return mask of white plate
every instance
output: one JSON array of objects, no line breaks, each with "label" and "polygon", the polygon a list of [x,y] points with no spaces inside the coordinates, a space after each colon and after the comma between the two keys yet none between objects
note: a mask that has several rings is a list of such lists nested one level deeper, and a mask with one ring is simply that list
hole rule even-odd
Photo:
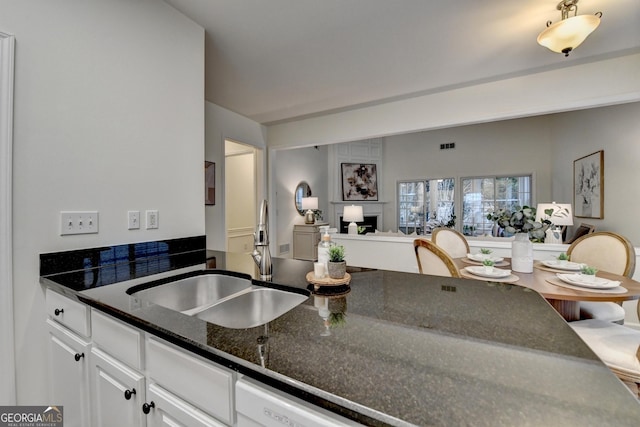
[{"label": "white plate", "polygon": [[621,284],[617,281],[613,281],[603,278],[599,277],[595,277],[594,281],[590,283],[582,281],[580,274],[572,274],[556,273],[557,277],[564,282],[575,286],[579,286],[587,288],[600,289],[609,289],[617,287]]},{"label": "white plate", "polygon": [[491,273],[486,273],[483,266],[468,266],[464,268],[472,274],[483,277],[496,278],[500,278],[507,277],[511,274],[511,270],[506,270],[502,269],[494,268]]},{"label": "white plate", "polygon": [[468,253],[467,256],[470,259],[474,261],[481,262],[487,259],[494,261],[495,263],[500,262],[504,260],[504,258],[498,257],[493,256],[489,254],[474,254]]},{"label": "white plate", "polygon": [[562,263],[557,260],[546,260],[541,263],[546,266],[551,268],[564,270],[571,271],[579,271],[584,265],[584,264],[567,261],[564,263]]}]

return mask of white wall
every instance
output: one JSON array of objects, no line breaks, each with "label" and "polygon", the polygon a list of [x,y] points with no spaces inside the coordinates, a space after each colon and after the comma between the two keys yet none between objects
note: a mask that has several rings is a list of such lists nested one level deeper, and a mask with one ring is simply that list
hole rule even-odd
[{"label": "white wall", "polygon": [[597,230],[613,231],[624,235],[636,246],[640,246],[640,227],[638,223],[638,213],[640,208],[640,102],[573,112],[551,116],[550,125],[553,142],[552,170],[553,184],[552,182],[554,200],[572,201],[573,161],[584,156],[604,149],[604,219],[576,218],[576,223],[583,222],[595,225]]},{"label": "white wall", "polygon": [[[293,256],[293,225],[304,223],[304,217],[299,215],[294,206],[294,192],[299,182],[305,181],[309,184],[313,196],[318,198],[319,209],[322,210],[325,223],[330,220],[327,187],[327,146],[315,148],[309,147],[292,150],[279,150],[271,153],[271,160],[270,164],[276,196],[276,204],[270,212],[276,215],[276,232],[271,234],[271,239],[276,236],[276,244],[274,256],[289,258]],[[289,253],[284,253],[279,251],[281,245],[289,244]]]},{"label": "white wall", "polygon": [[266,147],[266,128],[254,121],[210,102],[205,102],[205,159],[216,163],[216,205],[205,207],[207,248],[217,250],[225,250],[226,243],[225,238],[226,233],[225,216],[225,200],[227,196],[224,191],[224,186],[225,167],[224,163],[225,149],[225,140],[228,139],[250,145],[260,149],[257,153],[257,188],[259,199],[264,198],[267,193],[266,157],[264,151]]},{"label": "white wall", "polygon": [[[18,404],[46,404],[48,400],[48,367],[44,295],[39,283],[39,253],[122,243],[201,235],[205,232],[203,201],[204,83],[204,34],[202,29],[166,4],[155,0],[78,2],[70,0],[32,0],[28,2],[0,0],[0,30],[16,36],[13,183],[13,201],[15,342]],[[64,210],[90,210],[100,212],[99,234],[61,237],[59,233],[59,211]],[[158,209],[160,227],[156,230],[127,230],[127,210]]]},{"label": "white wall", "polygon": [[[456,209],[458,213],[457,223],[461,224],[461,192],[459,186],[461,177],[483,176],[489,174],[501,175],[518,174],[533,174],[535,189],[532,202],[551,200],[551,145],[548,118],[543,116],[524,119],[518,119],[393,136],[385,138],[383,187],[387,196],[384,212],[384,226],[381,230],[397,230],[397,180],[428,178],[456,178]],[[455,150],[440,150],[440,143],[456,142]]]}]

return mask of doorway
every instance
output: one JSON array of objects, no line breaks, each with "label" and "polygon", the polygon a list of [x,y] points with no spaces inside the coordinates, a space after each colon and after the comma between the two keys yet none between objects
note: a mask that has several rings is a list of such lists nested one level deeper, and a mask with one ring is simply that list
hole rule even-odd
[{"label": "doorway", "polygon": [[258,205],[257,200],[258,150],[253,146],[225,139],[225,177],[224,181],[226,238],[226,252],[252,253],[254,240],[253,235],[256,227],[257,209]]}]

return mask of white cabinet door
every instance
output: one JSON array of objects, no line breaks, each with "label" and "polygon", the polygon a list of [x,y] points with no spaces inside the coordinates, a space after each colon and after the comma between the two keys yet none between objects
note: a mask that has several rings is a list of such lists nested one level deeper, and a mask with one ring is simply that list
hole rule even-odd
[{"label": "white cabinet door", "polygon": [[89,413],[90,391],[89,382],[89,360],[90,344],[54,321],[47,319],[47,323],[49,334],[50,360],[49,370],[51,374],[50,403],[63,406],[64,410],[65,427],[84,427],[89,425],[90,418]]},{"label": "white cabinet door", "polygon": [[184,401],[161,387],[154,383],[148,386],[147,395],[147,399],[153,406],[148,416],[147,422],[149,427],[158,427],[162,426],[171,427],[225,427],[225,425],[202,411]]},{"label": "white cabinet door", "polygon": [[143,375],[113,358],[99,349],[94,347],[91,352],[91,379],[93,395],[92,417],[93,421],[92,426],[109,427],[134,427],[146,425],[146,416],[143,412],[142,408],[145,403],[145,380]]}]

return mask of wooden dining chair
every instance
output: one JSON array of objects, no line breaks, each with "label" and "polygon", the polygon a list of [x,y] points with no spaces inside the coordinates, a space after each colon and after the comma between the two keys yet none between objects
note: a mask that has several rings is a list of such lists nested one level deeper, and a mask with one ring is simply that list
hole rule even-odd
[{"label": "wooden dining chair", "polygon": [[[584,235],[573,242],[566,251],[572,262],[583,263],[601,270],[631,278],[634,274],[636,254],[633,245],[624,237],[614,232],[595,232]],[[626,313],[621,305],[611,302],[580,302],[580,313],[581,319],[599,319],[622,324]]]},{"label": "wooden dining chair", "polygon": [[464,235],[454,229],[443,227],[433,229],[431,240],[434,243],[444,250],[453,258],[461,258],[466,256],[470,251],[468,243]]},{"label": "wooden dining chair", "polygon": [[452,258],[447,252],[430,240],[420,238],[414,240],[414,248],[419,271],[422,274],[460,278],[461,275]]}]

